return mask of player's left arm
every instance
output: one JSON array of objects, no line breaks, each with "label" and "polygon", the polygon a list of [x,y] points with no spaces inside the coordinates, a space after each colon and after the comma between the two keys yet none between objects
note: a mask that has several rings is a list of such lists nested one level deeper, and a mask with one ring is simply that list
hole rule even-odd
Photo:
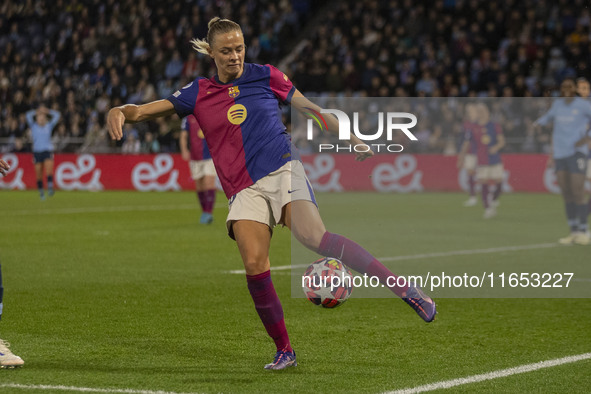
[{"label": "player's left arm", "polygon": [[577,148],[587,144],[591,146],[591,136],[589,135],[590,131],[589,129],[588,131],[589,124],[591,121],[591,103],[587,102],[585,102],[584,108],[585,114],[587,117],[587,124],[585,129],[586,129],[582,137],[576,142],[575,147]]},{"label": "player's left arm", "polygon": [[490,155],[491,154],[495,154],[499,152],[506,144],[506,140],[502,132],[499,127],[497,130],[497,143],[489,148]]},{"label": "player's left arm", "polygon": [[[322,108],[312,102],[303,95],[300,91],[296,89],[292,98],[291,105],[297,110],[305,116],[310,117],[305,113],[309,113],[309,109],[319,112],[321,112]],[[325,119],[328,131],[335,133],[339,133],[339,125],[335,116],[327,116]],[[370,148],[366,151],[360,152],[356,152],[356,160],[362,161],[374,155]],[[351,133],[349,143],[352,145],[367,145],[355,135]]]},{"label": "player's left arm", "polygon": [[7,162],[1,159],[0,160],[0,174],[4,176],[6,175],[10,168],[10,167]]},{"label": "player's left arm", "polygon": [[577,148],[582,146],[586,144],[591,144],[591,138],[587,135],[585,135],[575,143],[575,147]]}]

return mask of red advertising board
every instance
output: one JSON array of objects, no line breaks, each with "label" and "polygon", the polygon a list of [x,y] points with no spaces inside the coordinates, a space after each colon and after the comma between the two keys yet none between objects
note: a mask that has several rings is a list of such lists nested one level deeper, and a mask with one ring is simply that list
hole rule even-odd
[{"label": "red advertising board", "polygon": [[[458,191],[467,189],[467,177],[465,171],[458,171],[455,156],[435,155],[381,154],[363,162],[356,162],[352,154],[315,154],[302,157],[310,180],[316,191],[371,191],[403,193],[429,191]],[[139,155],[95,155],[55,154],[55,187],[64,190],[132,190],[147,191],[192,190],[195,186],[191,179],[187,163],[177,154]],[[503,158],[505,170],[504,190],[508,192],[558,192],[553,171],[546,168],[547,155],[537,155],[505,154]],[[25,189],[36,188],[32,154],[5,154],[0,156],[11,165],[11,171],[0,182],[0,189]]]}]

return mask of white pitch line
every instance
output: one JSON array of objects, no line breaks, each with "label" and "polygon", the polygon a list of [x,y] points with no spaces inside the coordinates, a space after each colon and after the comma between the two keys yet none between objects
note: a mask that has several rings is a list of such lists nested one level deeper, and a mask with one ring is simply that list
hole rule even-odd
[{"label": "white pitch line", "polygon": [[[397,261],[406,260],[423,259],[441,257],[446,257],[462,255],[487,254],[492,253],[507,252],[556,247],[560,244],[554,243],[545,243],[541,244],[536,244],[500,247],[481,249],[475,249],[461,250],[442,252],[438,252],[412,255],[383,257],[377,258],[381,262]],[[285,265],[283,266],[270,267],[272,271],[276,271],[289,270],[293,268],[301,268],[309,266],[307,265]],[[224,272],[232,274],[245,274],[245,270],[232,270]]]},{"label": "white pitch line", "polygon": [[532,250],[530,249],[551,248],[560,245],[557,243],[544,243],[542,244],[521,245],[515,246],[510,246],[490,248],[482,249],[462,250],[443,252],[439,252],[402,256],[387,257],[377,258],[381,261],[394,261],[418,259],[441,257],[446,257],[462,255],[485,254],[502,252],[513,251]]},{"label": "white pitch line", "polygon": [[477,375],[429,384],[412,388],[408,388],[384,393],[385,394],[412,394],[455,387],[462,385],[476,383],[489,380],[497,379],[523,373],[535,371],[541,369],[548,368],[570,363],[591,359],[591,353],[586,353],[582,354],[530,364],[524,365]]},{"label": "white pitch line", "polygon": [[51,390],[70,391],[79,392],[102,393],[107,393],[138,394],[182,394],[180,393],[165,391],[140,390],[132,389],[112,389],[80,387],[57,385],[27,385],[6,383],[8,384],[0,384],[0,388],[8,388],[28,390]]},{"label": "white pitch line", "polygon": [[4,215],[11,216],[39,215],[66,214],[91,213],[127,212],[136,211],[184,210],[189,209],[194,209],[196,204],[182,204],[180,205],[155,205],[133,206],[122,206],[100,207],[61,208],[51,209],[27,210],[14,211],[0,212],[0,216]]}]

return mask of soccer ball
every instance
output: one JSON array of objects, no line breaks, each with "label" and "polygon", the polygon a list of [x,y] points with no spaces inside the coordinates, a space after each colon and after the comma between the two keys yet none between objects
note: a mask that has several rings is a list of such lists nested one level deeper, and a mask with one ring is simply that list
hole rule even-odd
[{"label": "soccer ball", "polygon": [[303,277],[303,289],[306,296],[312,303],[327,308],[334,308],[342,304],[348,299],[351,294],[353,277],[351,272],[340,260],[329,257],[318,259],[307,268]]}]

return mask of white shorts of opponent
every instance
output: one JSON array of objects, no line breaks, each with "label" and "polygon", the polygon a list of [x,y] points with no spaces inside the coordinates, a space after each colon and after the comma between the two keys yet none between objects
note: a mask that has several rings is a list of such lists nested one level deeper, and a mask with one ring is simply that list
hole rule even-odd
[{"label": "white shorts of opponent", "polygon": [[226,224],[230,237],[234,239],[231,227],[234,221],[241,220],[251,220],[268,225],[271,229],[278,224],[280,224],[282,209],[288,203],[298,200],[307,200],[316,204],[314,193],[301,162],[296,159],[285,164],[277,170],[260,179],[254,184],[242,190],[229,199],[229,212],[227,217]]},{"label": "white shorts of opponent", "polygon": [[207,159],[203,160],[191,160],[189,163],[191,175],[192,179],[195,180],[199,179],[205,176],[216,176],[216,172],[214,164],[212,159]]}]

